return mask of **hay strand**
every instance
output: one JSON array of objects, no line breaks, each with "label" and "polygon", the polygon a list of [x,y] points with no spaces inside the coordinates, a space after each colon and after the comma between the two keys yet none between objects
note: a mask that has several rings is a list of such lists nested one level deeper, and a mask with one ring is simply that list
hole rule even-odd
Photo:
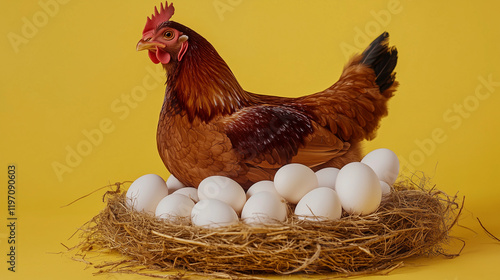
[{"label": "hay strand", "polygon": [[494,235],[489,231],[487,230],[479,218],[476,218],[479,223],[481,227],[485,232],[487,235],[487,236],[496,241],[500,242],[500,238],[499,238]]},{"label": "hay strand", "polygon": [[82,243],[76,246],[83,260],[89,252],[119,253],[122,257],[117,261],[92,264],[101,273],[131,273],[171,279],[176,279],[191,275],[209,275],[219,278],[259,278],[251,275],[262,274],[327,273],[335,272],[344,275],[356,275],[372,273],[387,273],[403,265],[403,261],[409,257],[438,254],[443,251],[441,245],[448,240],[451,227],[457,223],[463,204],[459,204],[457,196],[449,196],[429,184],[428,178],[414,175],[395,184],[393,192],[385,197],[377,212],[364,216],[350,216],[344,213],[341,219],[336,221],[304,221],[291,214],[285,223],[269,226],[250,226],[243,223],[225,227],[209,229],[189,225],[171,224],[146,214],[133,211],[126,206],[124,193],[118,191],[106,193],[107,202],[104,209],[81,229]]}]

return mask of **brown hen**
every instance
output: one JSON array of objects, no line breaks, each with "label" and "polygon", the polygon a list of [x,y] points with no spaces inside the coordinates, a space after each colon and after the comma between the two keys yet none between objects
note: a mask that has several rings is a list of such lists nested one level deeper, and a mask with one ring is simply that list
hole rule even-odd
[{"label": "brown hen", "polygon": [[245,91],[240,85],[228,66],[209,42],[197,33],[184,25],[169,20],[174,12],[173,6],[165,4],[148,19],[142,37],[137,46],[137,50],[148,50],[149,56],[154,63],[161,63],[167,73],[166,93],[159,120],[157,134],[157,143],[159,154],[168,170],[185,185],[197,187],[204,178],[214,175],[223,175],[234,179],[246,189],[255,182],[262,180],[272,180],[277,169],[288,163],[302,163],[316,170],[326,167],[341,167],[347,163],[361,160],[360,141],[374,138],[381,118],[387,114],[387,102],[397,87],[394,70],[397,62],[397,49],[388,47],[388,33],[384,33],[374,40],[363,53],[354,57],[345,67],[339,80],[324,91],[297,98],[288,98],[256,94]]}]

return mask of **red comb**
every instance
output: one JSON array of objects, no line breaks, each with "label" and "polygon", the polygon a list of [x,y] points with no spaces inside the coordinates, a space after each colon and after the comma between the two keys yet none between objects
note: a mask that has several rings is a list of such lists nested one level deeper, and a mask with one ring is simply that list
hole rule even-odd
[{"label": "red comb", "polygon": [[147,18],[147,21],[145,27],[143,31],[143,34],[147,33],[155,29],[159,24],[169,20],[172,15],[173,15],[175,10],[172,3],[169,6],[167,0],[164,7],[162,2],[161,5],[160,10],[159,12],[156,6],[155,7],[155,13],[151,15],[153,16]]}]

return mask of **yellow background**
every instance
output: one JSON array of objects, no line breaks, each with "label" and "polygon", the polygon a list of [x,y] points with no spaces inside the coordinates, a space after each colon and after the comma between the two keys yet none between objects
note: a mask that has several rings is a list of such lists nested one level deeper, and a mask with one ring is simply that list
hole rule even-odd
[{"label": "yellow background", "polygon": [[[244,88],[254,92],[286,96],[298,96],[322,90],[336,81],[352,50],[361,50],[384,29],[391,33],[391,42],[399,49],[399,62],[396,69],[401,86],[390,104],[390,115],[384,119],[377,138],[365,145],[366,151],[381,147],[393,149],[410,170],[420,170],[432,177],[436,187],[448,193],[466,197],[466,207],[459,223],[469,229],[458,227],[452,232],[466,241],[466,245],[460,257],[451,260],[440,257],[412,259],[404,267],[393,272],[387,279],[493,279],[497,274],[500,261],[500,243],[488,238],[477,222],[477,216],[493,234],[500,236],[499,138],[500,74],[499,1],[314,1],[176,0],[174,20],[191,27],[210,41],[230,66]],[[42,0],[38,1],[3,1],[0,10],[1,81],[0,86],[0,232],[0,279],[91,279],[94,270],[57,253],[65,249],[60,243],[74,245],[79,239],[67,240],[82,224],[103,208],[100,192],[67,207],[62,206],[108,183],[134,179],[146,173],[156,173],[166,178],[168,174],[156,152],[155,134],[158,115],[163,99],[163,79],[145,53],[134,51],[147,17],[159,1],[71,1]],[[11,163],[17,167],[17,273],[7,272],[7,167]],[[140,276],[110,275],[94,279],[144,279]],[[80,151],[80,158],[69,156],[70,151]],[[490,80],[489,87],[484,86],[480,79]],[[452,245],[452,253],[458,250],[460,243]],[[55,167],[67,166],[57,175]]]}]

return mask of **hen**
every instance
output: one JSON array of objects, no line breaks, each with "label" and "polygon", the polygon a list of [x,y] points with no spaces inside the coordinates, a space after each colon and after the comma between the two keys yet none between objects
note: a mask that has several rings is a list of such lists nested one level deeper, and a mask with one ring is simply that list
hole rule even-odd
[{"label": "hen", "polygon": [[159,153],[167,169],[185,185],[197,187],[204,178],[214,175],[223,175],[234,179],[246,189],[255,182],[262,180],[271,180],[279,167],[289,163],[302,163],[315,170],[327,167],[341,167],[347,163],[361,160],[361,140],[374,138],[381,118],[387,114],[387,102],[397,87],[394,70],[397,62],[397,49],[388,46],[388,33],[384,33],[374,40],[363,53],[352,58],[336,83],[321,92],[297,98],[276,97],[251,93],[242,88],[228,66],[210,43],[200,35],[186,26],[170,20],[175,8],[167,3],[148,18],[141,40],[137,43],[137,50],[147,50],[150,58],[155,63],[161,63],[167,74],[166,90],[157,130],[157,145]]}]

